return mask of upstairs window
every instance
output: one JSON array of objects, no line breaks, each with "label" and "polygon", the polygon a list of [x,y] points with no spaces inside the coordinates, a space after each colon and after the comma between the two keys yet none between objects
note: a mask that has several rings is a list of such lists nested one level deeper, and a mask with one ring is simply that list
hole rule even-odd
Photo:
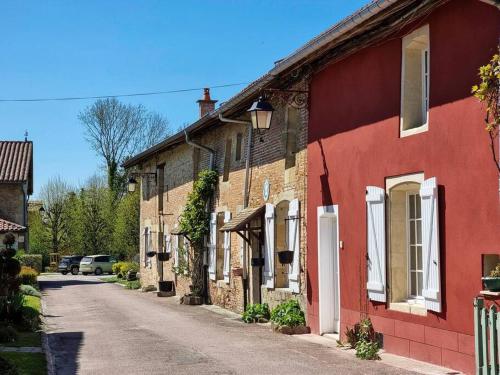
[{"label": "upstairs window", "polygon": [[241,160],[242,150],[242,146],[243,134],[241,133],[237,133],[236,138],[236,144],[235,157],[235,161],[239,161]]},{"label": "upstairs window", "polygon": [[229,179],[229,174],[231,163],[232,138],[228,138],[226,141],[225,148],[225,153],[223,171],[223,181],[228,181]]},{"label": "upstairs window", "polygon": [[430,58],[429,47],[429,27],[426,25],[403,38],[402,53],[402,82],[401,105],[401,136],[406,136],[428,130],[429,95],[429,62]]}]

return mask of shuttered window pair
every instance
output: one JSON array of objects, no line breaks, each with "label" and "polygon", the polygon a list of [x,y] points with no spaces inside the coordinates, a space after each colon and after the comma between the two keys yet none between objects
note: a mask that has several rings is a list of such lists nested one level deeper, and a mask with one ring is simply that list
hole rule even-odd
[{"label": "shuttered window pair", "polygon": [[[224,253],[223,262],[223,276],[224,282],[229,283],[230,279],[231,246],[231,236],[230,232],[216,233],[218,232],[217,221],[217,213],[211,213],[210,224],[210,228],[208,248],[208,264],[209,278],[214,281],[217,280],[217,235],[223,235],[223,247]],[[224,223],[227,223],[231,218],[231,213],[228,211],[224,211]]]},{"label": "shuttered window pair", "polygon": [[[422,183],[420,188],[422,239],[422,270],[423,275],[422,294],[426,309],[437,312],[441,312],[440,259],[438,213],[438,191],[436,178],[430,178]],[[384,189],[378,187],[370,186],[366,190],[367,220],[367,247],[368,257],[367,266],[368,276],[367,287],[369,298],[374,301],[386,302],[387,296],[386,261],[387,256],[386,249],[386,206]]]},{"label": "shuttered window pair", "polygon": [[[290,202],[289,207],[287,224],[288,226],[288,240],[289,250],[293,251],[293,260],[290,265],[289,274],[289,288],[295,293],[300,293],[300,209],[298,199],[295,199]],[[264,226],[265,231],[264,252],[264,262],[263,283],[268,288],[274,288],[275,278],[275,246],[276,242],[275,229],[275,208],[273,204],[266,204]]]}]

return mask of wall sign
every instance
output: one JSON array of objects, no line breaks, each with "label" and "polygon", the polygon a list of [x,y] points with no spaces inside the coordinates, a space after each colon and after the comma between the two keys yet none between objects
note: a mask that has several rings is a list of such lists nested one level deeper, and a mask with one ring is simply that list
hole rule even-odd
[{"label": "wall sign", "polygon": [[270,192],[270,184],[268,179],[266,178],[263,185],[263,195],[264,201],[268,201]]}]

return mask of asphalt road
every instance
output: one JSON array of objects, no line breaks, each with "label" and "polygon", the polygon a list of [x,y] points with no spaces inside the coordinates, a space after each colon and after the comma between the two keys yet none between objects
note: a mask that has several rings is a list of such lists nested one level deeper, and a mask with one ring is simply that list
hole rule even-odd
[{"label": "asphalt road", "polygon": [[127,290],[117,285],[103,283],[95,276],[41,276],[39,280],[44,294],[44,311],[49,347],[54,359],[55,374],[104,374],[108,375],[153,374],[298,374],[407,374],[403,370],[385,365],[379,361],[362,361],[338,349],[327,347],[284,335],[274,333],[267,327],[246,324],[234,318],[217,314],[201,307],[179,305],[174,298],[158,298],[152,293]]}]

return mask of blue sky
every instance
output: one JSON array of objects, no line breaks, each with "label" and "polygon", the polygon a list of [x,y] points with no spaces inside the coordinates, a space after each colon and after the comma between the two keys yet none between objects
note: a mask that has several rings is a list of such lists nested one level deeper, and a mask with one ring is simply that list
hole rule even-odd
[{"label": "blue sky", "polygon": [[[86,96],[181,89],[252,81],[270,69],[274,62],[290,53],[316,35],[362,6],[367,1],[295,0],[254,1],[245,0],[235,1],[147,1],[126,0],[104,1],[4,1],[0,2],[0,99],[16,98]],[[93,101],[65,101],[33,103],[0,103],[0,139],[21,140],[26,128],[34,142],[35,194],[50,177],[60,175],[73,185],[79,185],[102,167],[99,160],[84,139],[84,131],[76,115]],[[173,129],[198,118],[196,100],[201,97],[201,92],[195,92],[123,99],[124,102],[138,103],[167,116]],[[212,90],[212,98],[224,101],[239,91],[243,86]]]}]

